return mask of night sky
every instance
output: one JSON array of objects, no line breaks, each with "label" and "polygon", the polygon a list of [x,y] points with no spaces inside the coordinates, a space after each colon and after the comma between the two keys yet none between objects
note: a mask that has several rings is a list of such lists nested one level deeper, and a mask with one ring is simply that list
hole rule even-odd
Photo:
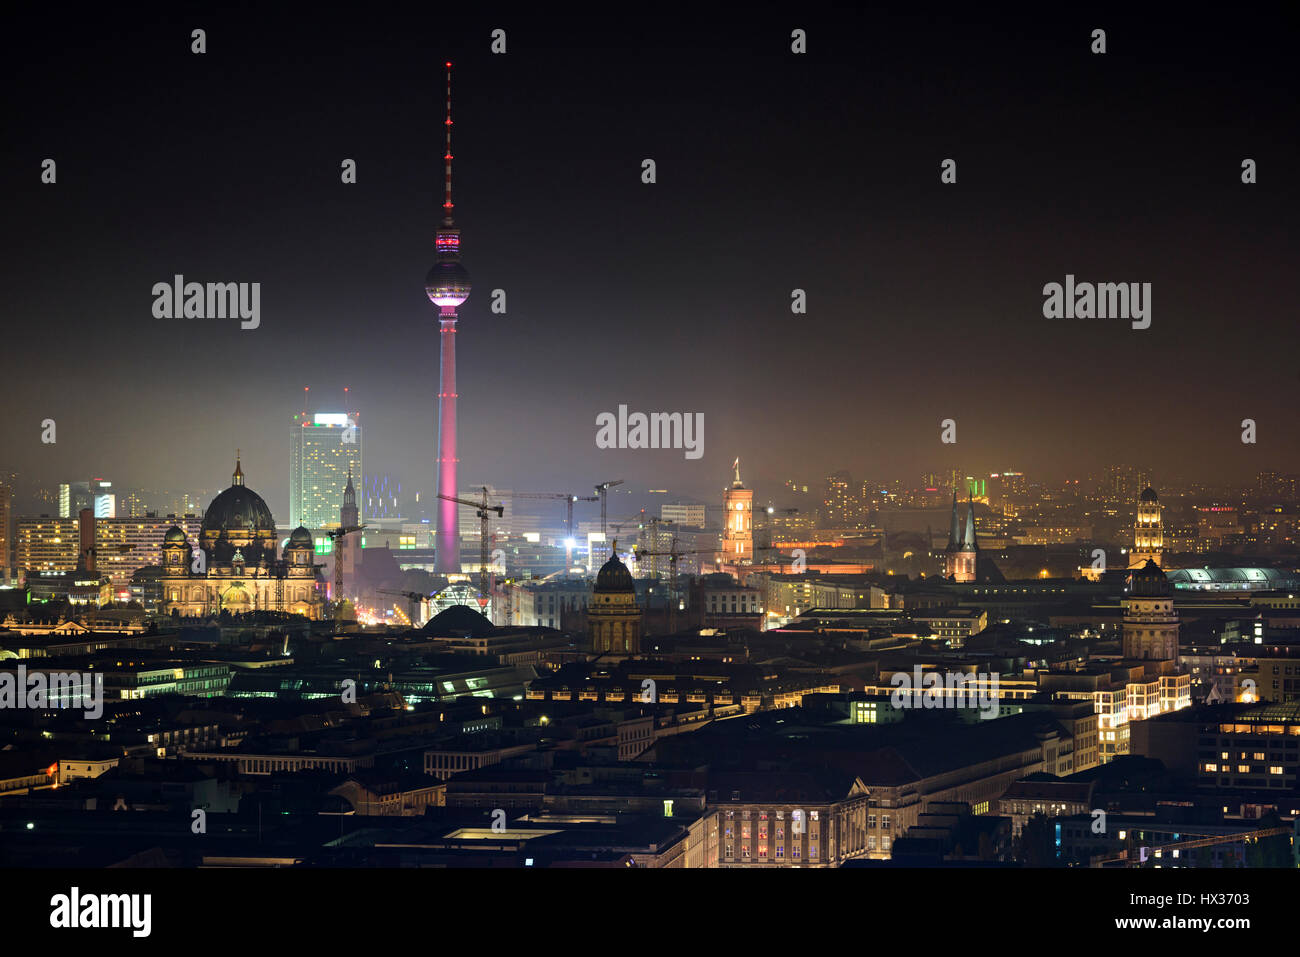
[{"label": "night sky", "polygon": [[[444,59],[454,60],[455,204],[473,295],[459,312],[460,479],[522,489],[584,491],[601,478],[716,499],[738,454],[746,481],[768,495],[787,477],[814,484],[839,467],[862,477],[917,477],[921,469],[1018,470],[1065,479],[1128,461],[1164,475],[1248,480],[1259,468],[1300,469],[1294,432],[1296,271],[1300,245],[1293,30],[1281,3],[1201,18],[1186,7],[1140,19],[1118,7],[1004,20],[995,9],[934,16],[741,6],[712,19],[693,6],[623,5],[596,19],[580,12],[453,14],[446,3],[395,13],[380,5],[271,14],[257,6],[175,12],[25,10],[2,36],[8,103],[0,163],[6,194],[2,465],[46,484],[104,475],[123,487],[224,487],[240,446],[248,481],[287,519],[288,431],[309,384],[312,409],[337,410],[346,384],[363,419],[365,467],[433,490],[438,376],[437,314],[422,290],[441,210]],[[261,328],[243,332],[237,320],[153,318],[151,286],[179,272],[188,280],[262,283]],[[634,411],[704,412],[706,452],[597,450],[595,416],[622,403]],[[1042,286],[1076,279],[1153,284],[1152,328],[1135,332],[1125,320],[1045,320]],[[957,419],[958,445],[940,445],[939,421]],[[1240,420],[1258,420],[1259,445],[1240,443]],[[790,291],[807,290],[808,315],[790,314]],[[790,53],[792,28],[808,30],[808,54]],[[1108,53],[1089,53],[1092,28],[1107,29]],[[57,445],[40,444],[40,421],[58,421]],[[58,185],[40,184],[43,158],[57,160]],[[489,312],[491,289],[507,291],[508,314]],[[957,184],[939,183],[940,161],[957,160]],[[358,161],[358,184],[340,183],[342,159]],[[507,55],[490,54],[490,32],[507,30]],[[1244,157],[1260,164],[1256,186],[1240,182]],[[194,27],[207,30],[207,54],[189,52]],[[641,184],[641,160],[657,161],[658,183]]]}]

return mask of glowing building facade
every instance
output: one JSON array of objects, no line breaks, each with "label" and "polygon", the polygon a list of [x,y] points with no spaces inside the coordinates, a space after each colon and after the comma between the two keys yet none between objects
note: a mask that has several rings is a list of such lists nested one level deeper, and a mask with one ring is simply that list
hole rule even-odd
[{"label": "glowing building facade", "polygon": [[290,436],[290,525],[296,527],[300,525],[314,531],[338,527],[348,475],[362,476],[362,430],[356,413],[303,413],[295,416]]},{"label": "glowing building facade", "polygon": [[282,557],[278,554],[275,521],[263,498],[245,485],[242,468],[237,460],[231,486],[214,498],[204,515],[197,550],[187,538],[185,530],[175,525],[163,536],[162,613],[190,617],[217,615],[224,611],[237,614],[259,611],[279,611],[318,619],[325,616],[324,583],[314,562],[314,547],[309,531],[300,525],[287,540]]},{"label": "glowing building facade", "polygon": [[753,491],[744,487],[739,474],[739,459],[734,462],[734,478],[732,486],[724,492],[724,528],[722,540],[723,562],[727,564],[753,563],[753,536],[752,521]]},{"label": "glowing building facade", "polygon": [[1130,568],[1142,568],[1149,561],[1161,566],[1163,561],[1163,537],[1162,508],[1155,490],[1148,486],[1140,495],[1136,512],[1134,546],[1131,556]]}]

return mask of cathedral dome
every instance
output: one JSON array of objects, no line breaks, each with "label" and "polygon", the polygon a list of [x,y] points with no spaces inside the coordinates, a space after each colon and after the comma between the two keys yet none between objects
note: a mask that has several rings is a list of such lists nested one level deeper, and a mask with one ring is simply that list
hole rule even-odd
[{"label": "cathedral dome", "polygon": [[1131,574],[1131,591],[1134,596],[1159,597],[1173,593],[1165,571],[1152,560],[1147,560],[1144,565],[1134,570]]},{"label": "cathedral dome", "polygon": [[249,534],[261,531],[275,532],[274,520],[270,510],[260,495],[243,485],[233,485],[216,496],[205,512],[202,524],[203,531],[218,531],[225,530],[245,532]]},{"label": "cathedral dome", "polygon": [[630,572],[625,564],[614,553],[600,570],[597,576],[595,590],[601,592],[635,592],[635,585]]},{"label": "cathedral dome", "polygon": [[1158,498],[1157,494],[1153,488],[1149,486],[1140,494],[1140,502],[1146,504],[1158,504]]},{"label": "cathedral dome", "polygon": [[313,543],[311,533],[305,526],[299,525],[291,534],[288,540],[286,548],[313,548]]},{"label": "cathedral dome", "polygon": [[186,536],[184,531],[179,526],[173,525],[166,533],[164,539],[164,544],[184,544],[186,541]]}]

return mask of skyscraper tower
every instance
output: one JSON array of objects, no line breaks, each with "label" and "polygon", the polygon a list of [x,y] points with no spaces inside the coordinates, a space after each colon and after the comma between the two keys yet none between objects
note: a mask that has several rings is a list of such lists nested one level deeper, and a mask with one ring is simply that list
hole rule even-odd
[{"label": "skyscraper tower", "polygon": [[302,525],[313,531],[338,527],[341,491],[346,473],[362,476],[362,429],[357,412],[304,412],[294,415],[290,436],[290,458],[289,523],[292,528]]},{"label": "skyscraper tower", "polygon": [[[444,221],[436,233],[436,261],[427,274],[425,288],[429,299],[439,307],[441,363],[439,397],[437,492],[441,495],[458,496],[456,438],[457,418],[456,352],[455,339],[458,307],[468,298],[471,288],[469,277],[460,262],[460,230],[454,226],[451,181],[451,61],[445,63],[447,71],[445,178]],[[459,550],[458,505],[454,502],[439,498],[435,548],[435,571],[442,574],[461,572]]]}]

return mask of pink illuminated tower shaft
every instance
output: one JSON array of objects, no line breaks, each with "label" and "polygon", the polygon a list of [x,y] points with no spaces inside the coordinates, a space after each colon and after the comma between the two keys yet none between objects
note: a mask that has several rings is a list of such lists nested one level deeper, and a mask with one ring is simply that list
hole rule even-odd
[{"label": "pink illuminated tower shaft", "polygon": [[[456,330],[457,314],[454,306],[440,306],[440,334],[441,364],[439,398],[438,467],[438,490],[440,494],[454,496],[458,494],[457,473],[457,439]],[[437,573],[460,573],[458,519],[459,507],[456,503],[445,499],[438,499],[435,564]]]},{"label": "pink illuminated tower shaft", "polygon": [[[454,224],[451,185],[451,63],[447,62],[447,91],[444,219],[435,236],[437,260],[426,276],[426,292],[430,300],[439,307],[441,360],[439,396],[437,492],[441,496],[458,497],[457,472],[457,416],[456,341],[457,307],[469,297],[471,286],[468,274],[460,262],[460,231]],[[460,574],[461,570],[459,551],[458,504],[439,497],[437,515],[435,569],[438,574]]]}]

